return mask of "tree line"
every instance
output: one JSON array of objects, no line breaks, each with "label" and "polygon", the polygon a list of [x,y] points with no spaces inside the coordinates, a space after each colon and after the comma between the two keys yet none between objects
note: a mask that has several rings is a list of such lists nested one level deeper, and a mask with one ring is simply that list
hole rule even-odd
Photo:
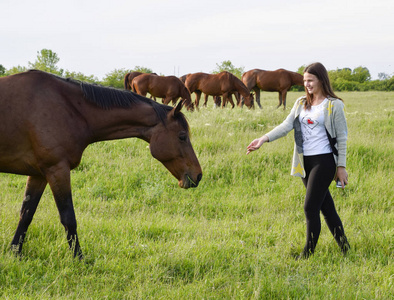
[{"label": "tree line", "polygon": [[[123,88],[123,82],[125,74],[129,72],[136,71],[146,73],[154,72],[149,68],[136,66],[132,69],[123,68],[114,70],[108,73],[100,81],[95,75],[86,75],[80,72],[71,71],[62,69],[56,65],[61,60],[56,53],[48,49],[43,49],[37,52],[37,59],[33,62],[28,62],[28,67],[18,66],[7,69],[0,63],[0,77],[6,76],[18,73],[23,72],[29,69],[36,69],[48,72],[63,77],[71,77],[75,79],[87,82],[94,83],[117,88]],[[378,80],[371,80],[371,76],[369,70],[365,67],[360,66],[354,69],[345,68],[328,71],[332,86],[335,91],[394,91],[394,76],[384,73],[378,73]],[[218,73],[222,71],[227,71],[240,78],[245,71],[243,67],[236,67],[228,60],[217,64],[215,69],[210,73]],[[302,91],[304,87],[294,86],[291,90]],[[303,75],[305,64],[296,71]]]}]

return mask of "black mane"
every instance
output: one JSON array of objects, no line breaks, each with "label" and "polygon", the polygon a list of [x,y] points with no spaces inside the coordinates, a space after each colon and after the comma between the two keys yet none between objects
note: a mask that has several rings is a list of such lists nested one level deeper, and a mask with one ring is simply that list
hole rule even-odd
[{"label": "black mane", "polygon": [[[77,81],[67,77],[67,81],[79,84],[86,99],[94,103],[104,109],[110,109],[114,107],[122,107],[127,108],[140,103],[145,103],[151,105],[155,111],[160,120],[165,124],[167,115],[173,108],[170,106],[161,104],[131,91],[118,89],[114,88],[106,87],[100,85]],[[177,116],[177,120],[189,133],[189,127],[185,117],[181,112],[175,116]]]},{"label": "black mane", "polygon": [[[108,110],[116,107],[131,108],[136,105],[143,103],[150,105],[154,110],[162,123],[166,124],[167,115],[173,108],[170,106],[158,103],[157,102],[135,93],[131,91],[98,85],[84,82],[71,78],[64,78],[53,74],[38,70],[30,70],[27,72],[37,72],[55,77],[70,84],[79,85],[84,96],[84,98],[101,108]],[[176,119],[187,132],[189,132],[189,128],[188,123],[183,113],[176,113]]]}]

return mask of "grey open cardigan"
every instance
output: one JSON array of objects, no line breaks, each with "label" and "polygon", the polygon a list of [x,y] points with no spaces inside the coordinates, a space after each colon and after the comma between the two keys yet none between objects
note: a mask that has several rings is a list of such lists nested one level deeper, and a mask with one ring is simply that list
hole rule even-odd
[{"label": "grey open cardigan", "polygon": [[[335,161],[338,166],[346,167],[347,130],[347,124],[344,111],[344,103],[339,99],[328,97],[328,100],[325,105],[324,121],[326,130],[334,155]],[[307,98],[304,96],[297,99],[291,111],[285,120],[279,125],[265,135],[269,137],[269,143],[288,134],[293,128],[295,141],[294,152],[292,164],[291,175],[301,177],[305,177],[302,140],[301,125],[298,117],[301,111]]]}]

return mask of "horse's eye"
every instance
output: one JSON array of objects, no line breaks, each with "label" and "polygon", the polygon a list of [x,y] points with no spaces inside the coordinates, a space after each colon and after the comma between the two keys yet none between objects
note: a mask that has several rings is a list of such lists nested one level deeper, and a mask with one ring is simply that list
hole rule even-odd
[{"label": "horse's eye", "polygon": [[187,134],[183,133],[182,132],[179,136],[179,139],[182,141],[186,141],[187,139]]}]

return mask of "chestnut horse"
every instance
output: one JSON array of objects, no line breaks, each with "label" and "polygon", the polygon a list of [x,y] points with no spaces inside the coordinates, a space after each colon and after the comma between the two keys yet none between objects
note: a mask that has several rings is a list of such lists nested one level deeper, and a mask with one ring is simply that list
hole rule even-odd
[{"label": "chestnut horse", "polygon": [[287,91],[294,85],[303,85],[303,77],[301,74],[283,69],[279,69],[274,71],[267,71],[258,69],[254,69],[246,72],[242,75],[242,81],[250,91],[253,90],[256,92],[256,102],[261,109],[260,98],[260,90],[272,92],[279,92],[279,103],[277,107],[281,106],[283,102],[284,110],[286,107],[286,99]]},{"label": "chestnut horse", "polygon": [[[215,106],[220,106],[221,102],[221,97],[219,96],[213,96],[213,98]],[[191,73],[187,74],[186,74],[178,78],[185,84],[187,78]],[[208,99],[208,95],[206,93],[205,96],[205,100],[203,106],[207,106]]]},{"label": "chestnut horse", "polygon": [[[134,71],[126,74],[124,78],[124,88],[127,90],[131,90],[131,88],[132,80],[136,77],[140,75],[144,74],[146,73],[135,71]],[[151,74],[157,75],[156,73],[148,73]]]},{"label": "chestnut horse", "polygon": [[0,78],[0,119],[3,123],[0,127],[0,172],[28,175],[26,188],[18,225],[10,247],[20,255],[26,233],[47,184],[50,186],[60,215],[60,220],[66,231],[68,243],[75,257],[83,258],[77,235],[77,224],[74,210],[71,190],[70,171],[79,165],[83,152],[88,145],[100,141],[136,137],[149,143],[151,155],[162,163],[178,180],[178,185],[183,188],[197,187],[202,175],[201,167],[190,142],[188,124],[181,111],[181,102],[174,108],[160,104],[144,97],[128,91],[104,87],[62,78],[40,71],[35,70]]},{"label": "chestnut horse", "polygon": [[159,76],[147,73],[138,76],[133,79],[131,87],[134,92],[145,97],[148,92],[154,97],[163,98],[163,103],[168,104],[171,100],[174,105],[180,97],[183,103],[184,103],[188,110],[193,110],[194,106],[192,103],[190,93],[183,83],[178,77],[174,76]]},{"label": "chestnut horse", "polygon": [[[128,73],[125,74],[124,81],[124,88],[127,90],[132,90],[131,86],[132,84],[132,80],[136,77],[143,74],[147,74],[146,73],[135,71]],[[156,98],[151,95],[150,98],[155,100],[156,102]],[[157,75],[156,73],[148,73],[150,74]]]},{"label": "chestnut horse", "polygon": [[234,103],[232,99],[231,94],[238,92],[244,97],[245,105],[250,108],[253,107],[253,96],[242,82],[242,81],[232,74],[226,71],[224,71],[217,74],[209,74],[200,72],[191,74],[186,77],[185,85],[189,89],[190,93],[196,93],[196,98],[195,102],[197,109],[201,97],[201,93],[205,93],[206,95],[219,96],[223,96],[223,100],[222,104],[223,106],[229,101],[234,109]]}]

